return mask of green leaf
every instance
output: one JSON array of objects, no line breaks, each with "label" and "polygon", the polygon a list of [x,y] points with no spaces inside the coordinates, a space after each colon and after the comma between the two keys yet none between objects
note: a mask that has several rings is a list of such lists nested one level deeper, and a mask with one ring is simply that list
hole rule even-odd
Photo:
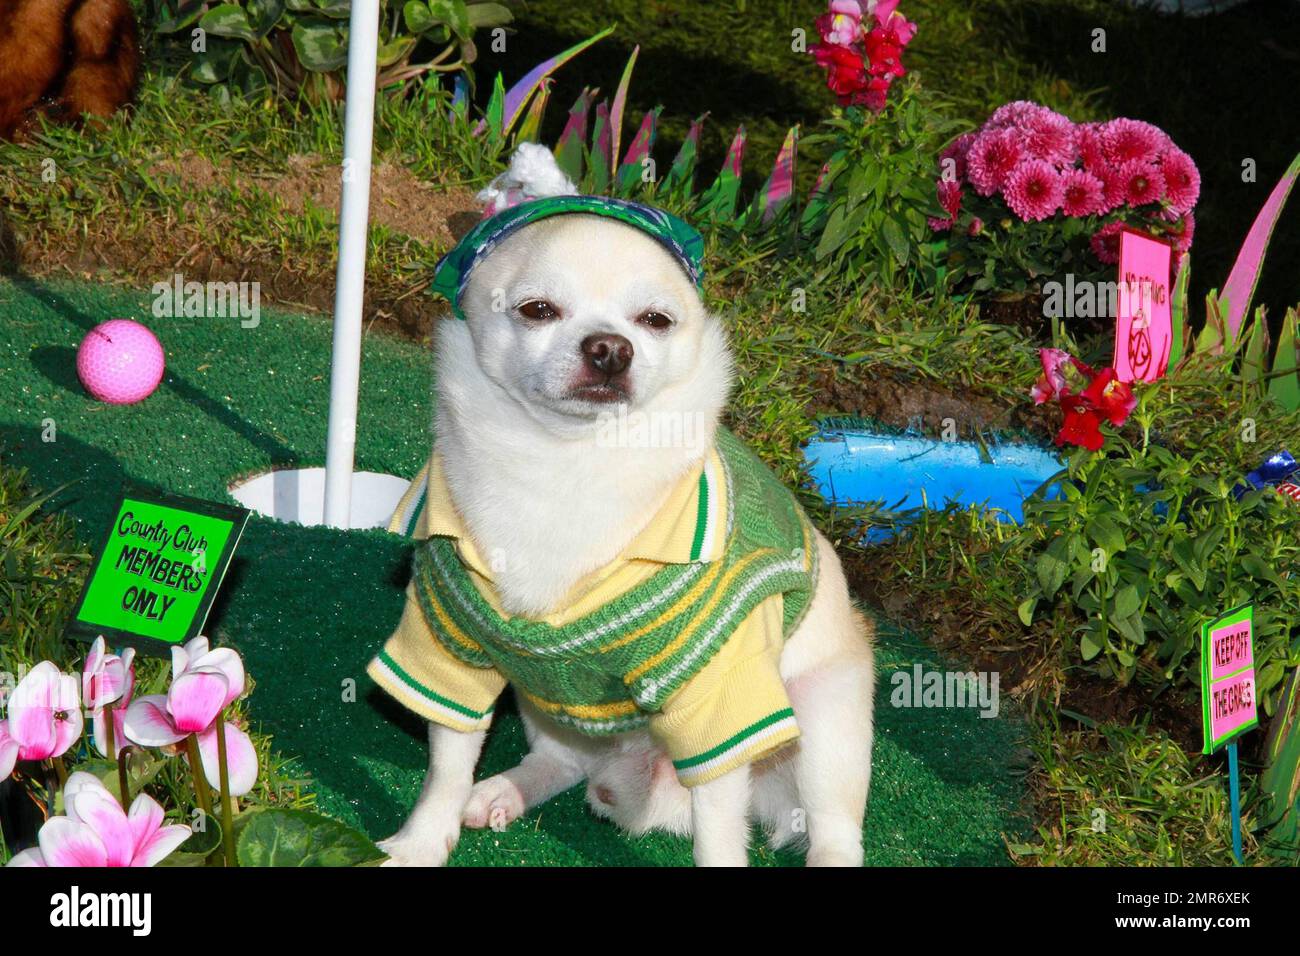
[{"label": "green leaf", "polygon": [[285,0],[248,0],[247,6],[248,20],[258,39],[264,38],[277,26],[285,11]]},{"label": "green leaf", "polygon": [[[177,852],[183,854],[191,854],[206,857],[222,845],[223,833],[221,825],[217,818],[209,814],[205,814],[200,810],[199,815],[192,827],[192,835],[178,847]],[[201,829],[198,824],[198,820],[204,820]]]},{"label": "green leaf", "polygon": [[199,25],[205,32],[219,36],[232,37],[249,41],[255,41],[259,38],[252,26],[244,9],[234,3],[222,3],[210,10],[199,20]]},{"label": "green leaf", "polygon": [[1097,657],[1102,650],[1102,646],[1091,632],[1086,632],[1081,636],[1080,645],[1082,656],[1085,661],[1090,661]]},{"label": "green leaf", "polygon": [[1141,615],[1135,613],[1129,616],[1115,617],[1111,621],[1115,628],[1126,640],[1135,645],[1145,644],[1146,638],[1144,623]]},{"label": "green leaf", "polygon": [[351,0],[315,0],[314,10],[324,16],[334,19],[349,19],[351,12]]},{"label": "green leaf", "polygon": [[514,17],[512,11],[501,3],[488,2],[471,4],[467,9],[467,16],[471,29],[497,26],[512,22]]},{"label": "green leaf", "polygon": [[466,39],[472,35],[473,29],[466,5],[462,0],[429,0],[429,8],[432,15],[436,20],[447,25],[459,38]]},{"label": "green leaf", "polygon": [[1037,578],[1046,598],[1052,598],[1064,582],[1069,570],[1068,564],[1050,553],[1046,552],[1039,556],[1036,565]]},{"label": "green leaf", "polygon": [[1126,618],[1136,613],[1140,607],[1140,599],[1136,586],[1128,585],[1119,590],[1115,596],[1113,603],[1113,616],[1117,618]]},{"label": "green leaf", "polygon": [[1026,626],[1031,626],[1035,609],[1038,602],[1038,597],[1034,596],[1025,600],[1018,606],[1017,612],[1020,620]]},{"label": "green leaf", "polygon": [[423,33],[434,27],[437,23],[427,4],[421,0],[408,0],[403,9],[403,16],[408,29],[415,33]]},{"label": "green leaf", "polygon": [[1118,525],[1108,515],[1097,515],[1088,522],[1086,529],[1088,536],[1110,556],[1123,552],[1126,548],[1125,538]]},{"label": "green leaf", "polygon": [[907,262],[910,250],[910,246],[902,228],[894,219],[886,219],[881,225],[881,231],[890,249],[901,266]]},{"label": "green leaf", "polygon": [[383,859],[384,855],[365,835],[338,821],[305,810],[272,809],[260,813],[245,826],[238,839],[237,854],[240,866],[320,867],[325,866],[356,866]]},{"label": "green leaf", "polygon": [[342,68],[347,62],[347,42],[344,29],[333,21],[317,18],[299,20],[292,29],[292,40],[300,61],[307,69],[317,72],[328,72]]}]

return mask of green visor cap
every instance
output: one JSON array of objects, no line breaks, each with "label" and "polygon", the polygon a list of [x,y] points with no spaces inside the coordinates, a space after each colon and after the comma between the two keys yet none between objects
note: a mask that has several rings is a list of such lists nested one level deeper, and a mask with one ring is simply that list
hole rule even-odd
[{"label": "green visor cap", "polygon": [[436,264],[431,290],[448,299],[457,318],[466,319],[459,302],[474,266],[507,237],[526,225],[557,215],[579,213],[611,218],[635,227],[655,239],[674,256],[697,287],[702,286],[702,269],[703,239],[696,230],[674,215],[640,203],[600,196],[564,195],[529,200],[508,208],[479,223]]}]

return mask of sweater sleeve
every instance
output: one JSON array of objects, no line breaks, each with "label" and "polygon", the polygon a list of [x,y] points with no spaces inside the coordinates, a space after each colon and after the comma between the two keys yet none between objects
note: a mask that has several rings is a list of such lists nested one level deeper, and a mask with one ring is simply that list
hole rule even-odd
[{"label": "sweater sleeve", "polygon": [[651,717],[650,732],[669,754],[682,785],[690,787],[715,779],[735,768],[758,759],[793,741],[800,733],[778,668],[783,641],[783,599],[778,593],[759,603],[707,665],[663,704],[662,711]]},{"label": "sweater sleeve", "polygon": [[397,628],[378,655],[368,664],[367,673],[376,683],[408,708],[431,721],[465,732],[484,729],[490,724],[494,704],[507,682],[495,669],[472,666],[451,655],[429,629],[412,584],[408,585],[404,610]]}]

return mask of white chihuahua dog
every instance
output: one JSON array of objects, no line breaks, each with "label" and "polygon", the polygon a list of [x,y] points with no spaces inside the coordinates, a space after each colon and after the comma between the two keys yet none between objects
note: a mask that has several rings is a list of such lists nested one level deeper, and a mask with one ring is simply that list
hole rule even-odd
[{"label": "white chihuahua dog", "polygon": [[[731,385],[732,361],[721,322],[706,311],[695,283],[665,246],[637,227],[597,215],[565,214],[528,224],[493,245],[473,268],[458,301],[466,321],[442,321],[436,341],[436,454],[449,507],[462,521],[474,553],[490,556],[494,605],[505,619],[548,620],[569,602],[579,582],[598,581],[661,511],[684,479],[701,473],[723,434],[718,426]],[[381,844],[393,865],[442,865],[456,846],[462,827],[502,829],[538,804],[584,781],[592,808],[634,834],[656,828],[691,837],[697,865],[746,865],[751,822],[763,827],[772,845],[804,844],[809,865],[861,865],[871,763],[874,672],[870,623],[854,608],[837,554],[820,532],[807,532],[817,571],[805,612],[772,657],[779,662],[778,694],[787,695],[798,738],[687,787],[661,740],[646,726],[593,736],[516,689],[530,751],[517,767],[475,783],[473,777],[492,708],[476,726],[430,721],[430,766],[420,800],[402,830]],[[639,415],[645,420],[700,422],[690,442],[609,442],[610,417]],[[744,705],[745,687],[730,691]]]}]

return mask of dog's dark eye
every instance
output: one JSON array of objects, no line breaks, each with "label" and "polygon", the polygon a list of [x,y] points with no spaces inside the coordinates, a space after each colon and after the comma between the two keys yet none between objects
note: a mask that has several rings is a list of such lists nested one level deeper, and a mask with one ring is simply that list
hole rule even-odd
[{"label": "dog's dark eye", "polygon": [[519,305],[516,310],[527,319],[543,321],[559,318],[560,312],[550,302],[543,300],[529,300]]},{"label": "dog's dark eye", "polygon": [[672,320],[669,316],[662,312],[654,311],[647,311],[639,316],[637,321],[655,330],[660,331],[665,330],[672,326]]}]

